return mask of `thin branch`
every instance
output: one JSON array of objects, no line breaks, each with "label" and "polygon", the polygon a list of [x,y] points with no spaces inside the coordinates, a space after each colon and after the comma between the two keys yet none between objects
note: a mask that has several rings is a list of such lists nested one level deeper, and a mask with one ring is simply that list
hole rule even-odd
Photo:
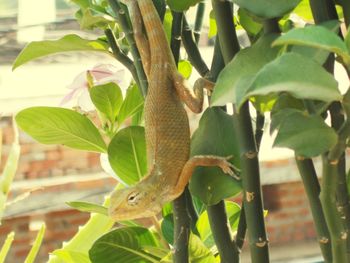
[{"label": "thin branch", "polygon": [[200,39],[201,31],[203,23],[203,20],[205,12],[205,8],[206,4],[205,1],[203,1],[199,3],[198,2],[197,9],[195,22],[194,29],[194,35],[195,41],[198,45],[198,43]]},{"label": "thin branch", "polygon": [[142,64],[140,55],[138,50],[136,44],[133,34],[133,31],[128,19],[126,11],[121,5],[118,0],[108,0],[109,4],[114,12],[119,25],[120,25],[130,46],[130,51],[134,60],[135,67],[136,67],[138,83],[141,85],[139,87],[143,96],[146,96],[148,84],[147,80]]},{"label": "thin branch", "polygon": [[138,78],[136,69],[132,60],[122,52],[121,51],[116,41],[115,36],[111,29],[109,28],[104,31],[107,38],[107,40],[112,50],[114,57],[129,70],[136,82],[137,80],[138,82]]},{"label": "thin branch", "polygon": [[186,19],[186,17],[185,16],[183,20],[182,35],[182,42],[186,51],[188,55],[189,60],[194,67],[202,77],[205,77],[209,70],[201,55],[197,45],[194,38],[192,31]]}]

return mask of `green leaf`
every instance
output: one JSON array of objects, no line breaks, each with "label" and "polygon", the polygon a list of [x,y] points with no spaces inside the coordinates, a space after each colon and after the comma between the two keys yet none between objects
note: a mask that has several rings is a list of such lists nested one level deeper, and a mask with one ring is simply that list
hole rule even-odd
[{"label": "green leaf", "polygon": [[279,49],[275,48],[271,48],[271,43],[277,38],[278,34],[272,34],[261,37],[252,47],[241,50],[235,57],[221,72],[216,83],[214,91],[211,100],[212,106],[222,106],[228,103],[236,102],[236,92],[237,86],[242,79],[247,79],[251,80],[258,71],[266,64],[273,60],[277,56]]},{"label": "green leaf", "polygon": [[111,55],[111,54],[108,50],[108,45],[102,41],[96,40],[90,40],[84,39],[74,34],[70,34],[63,37],[63,38],[56,40],[34,41],[25,46],[17,57],[13,65],[13,70],[22,65],[28,62],[45,56],[63,52],[74,51],[93,51],[100,52]]},{"label": "green leaf", "polygon": [[0,263],[4,263],[7,255],[11,247],[12,243],[14,239],[15,234],[14,232],[10,232],[7,236],[5,241],[0,251]]},{"label": "green leaf", "polygon": [[88,255],[81,252],[64,249],[62,250],[56,250],[52,253],[60,259],[65,263],[73,263],[77,262],[82,263],[91,263],[90,259],[89,259]]},{"label": "green leaf", "polygon": [[45,233],[46,227],[43,223],[38,233],[30,251],[25,260],[24,263],[32,263],[34,262],[37,255],[41,246]]},{"label": "green leaf", "polygon": [[171,11],[172,10],[167,9],[164,16],[163,25],[167,38],[169,44],[171,41],[171,35],[172,25],[173,17]]},{"label": "green leaf", "polygon": [[158,263],[160,259],[146,252],[143,249],[144,246],[157,247],[158,243],[151,232],[148,229],[139,227],[130,227],[126,228],[119,228],[104,235],[95,242],[89,252],[90,259],[92,263],[131,263],[137,262],[142,263]]},{"label": "green leaf", "polygon": [[271,18],[282,17],[286,14],[291,11],[299,4],[300,0],[282,0],[284,1],[276,0],[233,0],[233,2],[241,7],[246,9],[255,15],[260,17],[267,18]]},{"label": "green leaf", "polygon": [[[234,156],[232,160],[231,160],[236,167],[240,167],[240,155],[236,139],[233,118],[218,108],[209,108],[204,113],[199,123],[199,126],[193,135],[191,147],[191,156],[199,155]],[[224,199],[238,194],[241,190],[240,182],[228,175],[223,173],[221,169],[217,167],[197,167],[191,179],[190,186],[191,193],[201,199],[201,201],[207,205],[213,205]]]},{"label": "green leaf", "polygon": [[250,34],[255,35],[259,33],[262,29],[262,24],[257,21],[255,21],[253,17],[249,14],[249,12],[245,9],[240,8],[237,13],[238,15],[239,22],[244,29]]},{"label": "green leaf", "polygon": [[[92,214],[89,220],[84,226],[80,227],[78,231],[73,238],[63,244],[62,248],[53,252],[54,255],[58,251],[64,251],[58,253],[69,253],[72,257],[77,256],[85,258],[83,255],[88,255],[88,251],[96,240],[104,234],[111,229],[115,222],[111,218],[104,215],[98,214]],[[62,261],[55,255],[50,257],[48,263],[62,263]],[[109,198],[107,198],[103,204],[106,208],[109,204]],[[76,261],[72,261],[72,263],[80,262],[85,263],[86,262],[78,260]]]},{"label": "green leaf", "polygon": [[[196,224],[196,227],[200,235],[201,239],[207,247],[211,248],[215,246],[215,242],[211,232],[207,211],[204,211],[199,217]],[[232,231],[236,231],[238,226],[239,218],[241,209],[239,205],[233,202],[229,201],[225,201],[226,211]]]},{"label": "green leaf", "polygon": [[212,38],[213,37],[217,34],[217,27],[215,15],[213,10],[211,10],[209,16],[209,27],[208,38]]},{"label": "green leaf", "polygon": [[98,110],[106,115],[113,124],[122,104],[123,100],[122,93],[120,88],[117,84],[113,83],[107,83],[107,84],[95,86],[90,89],[90,96],[92,101]]},{"label": "green leaf", "polygon": [[146,174],[147,170],[147,165],[146,146],[145,139],[144,128],[139,126],[130,126],[119,131],[113,138],[108,147],[108,156],[110,164],[112,168],[120,179],[126,184],[129,185],[135,184],[137,182]]},{"label": "green leaf", "polygon": [[313,22],[313,17],[310,6],[309,0],[302,0],[293,11],[293,13],[297,14],[300,17],[305,20],[309,22]]},{"label": "green leaf", "polygon": [[171,213],[172,214],[167,214],[163,219],[161,224],[161,228],[163,236],[168,243],[172,245],[173,245],[174,241],[174,227],[173,214]]},{"label": "green leaf", "polygon": [[[9,152],[5,165],[3,169],[2,175],[0,178],[0,223],[1,225],[1,220],[5,209],[6,207],[6,203],[8,195],[12,183],[15,177],[18,167],[18,163],[20,156],[21,149],[19,144],[18,141],[18,132],[17,127],[14,127],[14,132],[15,136],[14,141]],[[0,148],[0,155],[1,153],[1,146]]]},{"label": "green leaf", "polygon": [[195,5],[201,1],[203,0],[180,0],[182,1],[176,0],[167,0],[167,4],[169,5],[170,9],[174,11],[181,12],[186,10],[190,8],[190,7]]},{"label": "green leaf", "polygon": [[111,24],[112,25],[115,23],[113,18],[105,13],[104,12],[100,12],[94,9],[90,8],[83,8],[85,9],[81,9],[76,12],[75,16],[80,25],[81,29],[93,30],[95,28],[105,29],[106,28]]},{"label": "green leaf", "polygon": [[346,63],[350,63],[350,55],[347,48],[345,44],[342,40],[336,33],[329,30],[322,26],[309,26],[302,28],[296,28],[291,30],[274,41],[273,46],[282,45],[299,45],[311,47],[325,50],[329,52],[333,52],[337,54],[343,58]]},{"label": "green leaf", "polygon": [[82,212],[96,213],[108,216],[108,209],[104,206],[101,205],[88,202],[76,201],[69,201],[71,202],[66,202],[66,204],[73,208],[74,208]]},{"label": "green leaf", "polygon": [[181,75],[186,79],[189,79],[192,73],[192,66],[190,62],[186,60],[180,60],[178,64],[178,70]]},{"label": "green leaf", "polygon": [[138,85],[133,85],[129,87],[127,91],[126,96],[121,106],[117,119],[119,124],[122,124],[127,118],[132,116],[140,111],[142,111],[144,104],[144,99],[141,94],[137,86]]},{"label": "green leaf", "polygon": [[[286,113],[282,111],[274,115],[274,118],[279,118],[278,132],[273,146],[280,147],[286,147],[294,150],[296,155],[308,157],[315,157],[325,152],[334,146],[337,142],[338,137],[335,131],[324,123],[324,121],[322,117],[314,115],[310,116],[306,115],[299,111],[294,110],[290,110]],[[282,117],[278,116],[282,113]]]},{"label": "green leaf", "polygon": [[207,248],[199,237],[191,233],[190,235],[189,244],[189,252],[190,262],[193,263],[216,263],[215,258],[211,251]]},{"label": "green leaf", "polygon": [[39,142],[45,144],[62,144],[72,148],[95,152],[106,152],[106,146],[99,132],[92,122],[87,117],[72,110],[54,107],[31,107],[23,110],[16,115],[16,121],[21,129],[23,130]]},{"label": "green leaf", "polygon": [[316,62],[308,59],[296,53],[285,53],[262,68],[254,79],[246,79],[246,82],[242,81],[236,91],[236,105],[240,107],[248,98],[256,96],[264,96],[276,93],[286,92],[297,98],[317,100],[328,102],[333,101],[340,100],[342,97],[337,87],[337,81],[320,65]]}]

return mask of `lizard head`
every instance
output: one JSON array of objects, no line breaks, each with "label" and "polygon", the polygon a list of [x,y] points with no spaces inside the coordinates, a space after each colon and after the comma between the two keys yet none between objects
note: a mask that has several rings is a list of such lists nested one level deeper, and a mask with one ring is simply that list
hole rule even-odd
[{"label": "lizard head", "polygon": [[130,220],[140,218],[150,217],[155,215],[161,211],[161,204],[157,202],[158,198],[155,192],[150,186],[146,185],[142,185],[142,187],[136,185],[129,188],[119,189],[114,191],[111,196],[111,201],[108,212],[110,217],[117,221],[124,220]]}]

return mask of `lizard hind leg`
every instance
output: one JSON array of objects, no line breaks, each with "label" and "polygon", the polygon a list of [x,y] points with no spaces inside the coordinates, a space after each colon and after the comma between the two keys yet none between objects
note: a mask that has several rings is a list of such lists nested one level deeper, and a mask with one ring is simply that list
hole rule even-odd
[{"label": "lizard hind leg", "polygon": [[203,78],[199,78],[195,83],[193,89],[193,90],[189,87],[186,81],[180,73],[176,72],[173,77],[174,79],[174,86],[179,97],[190,109],[192,112],[196,113],[200,113],[202,110],[203,106],[204,96],[203,89],[208,89],[206,90],[212,91],[214,86],[214,83],[207,80]]},{"label": "lizard hind leg", "polygon": [[233,156],[222,157],[218,156],[208,155],[197,155],[188,160],[183,169],[180,175],[176,185],[173,191],[175,196],[181,194],[185,187],[189,181],[194,171],[197,166],[204,166],[209,167],[216,166],[221,168],[223,172],[233,177],[237,180],[241,179],[236,175],[239,174],[239,170],[232,164],[228,160],[232,158]]}]

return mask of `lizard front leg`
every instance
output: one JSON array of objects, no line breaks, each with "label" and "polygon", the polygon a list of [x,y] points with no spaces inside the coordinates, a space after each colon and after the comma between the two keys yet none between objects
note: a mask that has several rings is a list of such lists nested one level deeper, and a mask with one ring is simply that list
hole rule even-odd
[{"label": "lizard front leg", "polygon": [[241,179],[235,174],[239,174],[239,169],[229,162],[228,160],[232,158],[232,156],[224,157],[215,156],[211,155],[199,155],[193,157],[187,161],[180,175],[172,194],[177,195],[181,194],[185,187],[188,183],[194,171],[197,166],[208,166],[206,167],[216,166],[220,167],[224,173],[228,174],[238,180]]},{"label": "lizard front leg", "polygon": [[203,105],[204,96],[203,93],[203,89],[208,89],[206,90],[212,91],[214,87],[215,83],[212,82],[204,78],[200,78],[196,81],[194,85],[193,90],[189,87],[185,80],[180,73],[177,72],[173,74],[174,84],[174,86],[180,99],[195,113],[199,113],[202,111]]}]

